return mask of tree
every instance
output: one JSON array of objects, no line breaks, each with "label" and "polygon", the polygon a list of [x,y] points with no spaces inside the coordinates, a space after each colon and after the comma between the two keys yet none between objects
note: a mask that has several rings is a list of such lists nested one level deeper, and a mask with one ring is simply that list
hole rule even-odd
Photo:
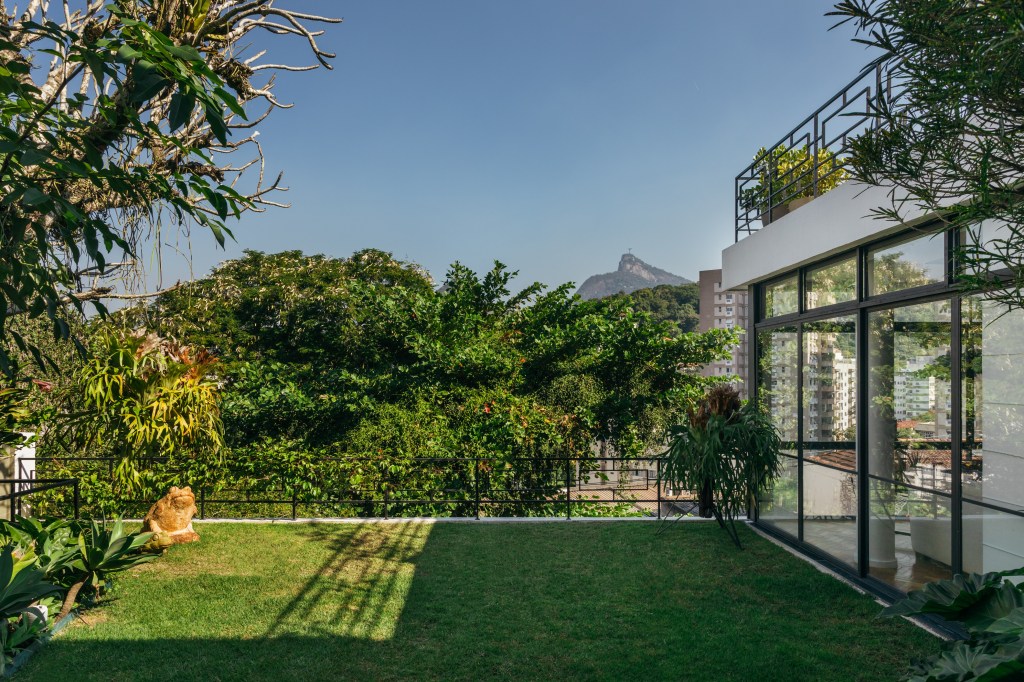
[{"label": "tree", "polygon": [[[160,296],[143,309],[119,312],[128,329],[142,325],[217,354],[226,451],[232,467],[220,470],[232,489],[290,491],[303,503],[333,499],[367,500],[367,505],[344,512],[373,513],[370,501],[388,485],[392,496],[430,490],[461,491],[463,504],[471,504],[477,481],[494,504],[564,495],[567,461],[590,462],[595,441],[607,442],[622,457],[648,457],[663,446],[667,430],[712,380],[699,375],[701,365],[720,357],[736,337],[728,330],[672,336],[672,326],[630,309],[626,301],[580,301],[567,285],[547,291],[537,283],[515,287],[515,273],[499,263],[481,274],[454,263],[439,290],[416,264],[400,262],[384,251],[367,250],[344,260],[291,252],[272,254],[253,252],[221,266],[208,276]],[[465,513],[472,508],[421,504],[420,513]],[[436,457],[434,464],[415,459]]]},{"label": "tree", "polygon": [[936,213],[951,227],[964,230],[967,236],[959,248],[959,282],[969,291],[985,291],[999,286],[989,297],[1013,307],[1024,307],[1024,101],[1024,5],[1017,0],[843,0],[829,13],[855,25],[858,41],[881,52],[869,67],[879,66],[893,79],[892,93],[881,92],[868,111],[878,125],[851,142],[853,176],[866,183],[890,187],[891,206],[876,209],[879,216],[903,223],[912,212]]},{"label": "tree", "polygon": [[[274,73],[329,67],[333,55],[320,48],[310,25],[338,20],[275,7],[271,2],[237,0],[101,0],[29,0],[20,16],[9,14],[5,0],[0,5],[0,369],[12,373],[9,344],[42,358],[7,322],[12,313],[49,318],[56,336],[70,336],[64,308],[91,302],[102,312],[102,299],[143,297],[149,294],[117,292],[113,282],[137,271],[136,252],[148,240],[159,248],[167,222],[187,233],[193,225],[209,229],[221,245],[230,233],[227,221],[246,212],[282,205],[272,197],[281,180],[268,178],[255,126],[283,105],[273,95]],[[259,34],[298,37],[306,42],[315,61],[310,67],[264,62],[265,49],[242,57]],[[242,178],[250,168],[255,178]]]},{"label": "tree", "polygon": [[629,294],[621,293],[612,295],[607,299],[628,301],[628,305],[636,311],[649,313],[654,320],[661,322],[668,322],[674,325],[673,335],[696,331],[699,324],[699,286],[693,283],[678,285],[661,285],[651,288],[637,290]]}]

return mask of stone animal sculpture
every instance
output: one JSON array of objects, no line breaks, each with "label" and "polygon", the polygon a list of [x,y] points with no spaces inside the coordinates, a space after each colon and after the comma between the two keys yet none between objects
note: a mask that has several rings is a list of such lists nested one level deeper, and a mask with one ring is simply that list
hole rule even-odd
[{"label": "stone animal sculpture", "polygon": [[174,486],[166,495],[155,503],[143,519],[143,532],[154,532],[154,539],[158,539],[160,545],[179,544],[198,541],[200,537],[193,528],[192,519],[198,510],[195,504],[195,496],[189,486],[181,488]]}]

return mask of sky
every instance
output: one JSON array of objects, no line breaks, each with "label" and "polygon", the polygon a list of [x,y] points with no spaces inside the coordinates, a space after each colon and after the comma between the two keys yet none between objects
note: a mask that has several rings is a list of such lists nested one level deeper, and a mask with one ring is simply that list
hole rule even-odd
[{"label": "sky", "polygon": [[[281,74],[275,87],[278,99],[294,104],[258,126],[269,172],[282,170],[291,208],[247,215],[233,227],[236,240],[220,251],[209,234],[192,234],[192,272],[197,276],[248,248],[270,252],[294,249],[342,258],[371,246],[423,265],[439,283],[454,260],[481,272],[498,260],[519,271],[522,286],[536,280],[552,286],[613,270],[626,250],[655,266],[695,280],[699,270],[720,267],[720,251],[733,242],[733,181],[759,147],[773,144],[856,75],[872,55],[850,40],[853,31],[825,15],[832,3],[815,0],[359,0],[279,0],[279,5],[345,18],[341,25],[327,26],[320,45],[337,54],[333,70]],[[300,42],[267,36],[254,42],[273,62],[311,63]],[[176,258],[164,268],[164,281],[188,277],[189,265]]]}]

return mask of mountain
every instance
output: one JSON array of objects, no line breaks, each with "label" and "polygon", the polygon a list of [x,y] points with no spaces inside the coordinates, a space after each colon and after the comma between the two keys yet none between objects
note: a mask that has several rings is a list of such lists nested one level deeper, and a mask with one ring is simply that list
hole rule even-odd
[{"label": "mountain", "polygon": [[617,271],[589,277],[578,289],[576,293],[584,299],[597,299],[619,293],[628,293],[661,285],[677,285],[693,283],[692,281],[652,266],[631,254],[622,254]]}]

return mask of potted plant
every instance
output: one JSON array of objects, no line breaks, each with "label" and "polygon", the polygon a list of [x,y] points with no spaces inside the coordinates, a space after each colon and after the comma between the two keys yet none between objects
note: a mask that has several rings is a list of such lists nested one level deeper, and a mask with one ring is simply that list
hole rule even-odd
[{"label": "potted plant", "polygon": [[[815,197],[830,191],[850,177],[843,166],[845,162],[828,149],[820,149],[814,155],[806,144],[800,147],[787,148],[781,145],[769,151],[761,147],[753,158],[759,183],[740,192],[741,209],[756,210],[765,226],[809,202]],[[815,184],[815,167],[817,171],[817,181]]]},{"label": "potted plant", "polygon": [[759,494],[777,477],[780,471],[781,438],[769,415],[753,401],[742,403],[736,389],[731,384],[719,384],[708,391],[695,408],[688,410],[687,422],[674,428],[663,471],[666,484],[676,489],[697,491],[699,514],[706,518],[714,517],[728,533],[738,547],[742,547],[735,526],[735,518],[757,507]]}]

